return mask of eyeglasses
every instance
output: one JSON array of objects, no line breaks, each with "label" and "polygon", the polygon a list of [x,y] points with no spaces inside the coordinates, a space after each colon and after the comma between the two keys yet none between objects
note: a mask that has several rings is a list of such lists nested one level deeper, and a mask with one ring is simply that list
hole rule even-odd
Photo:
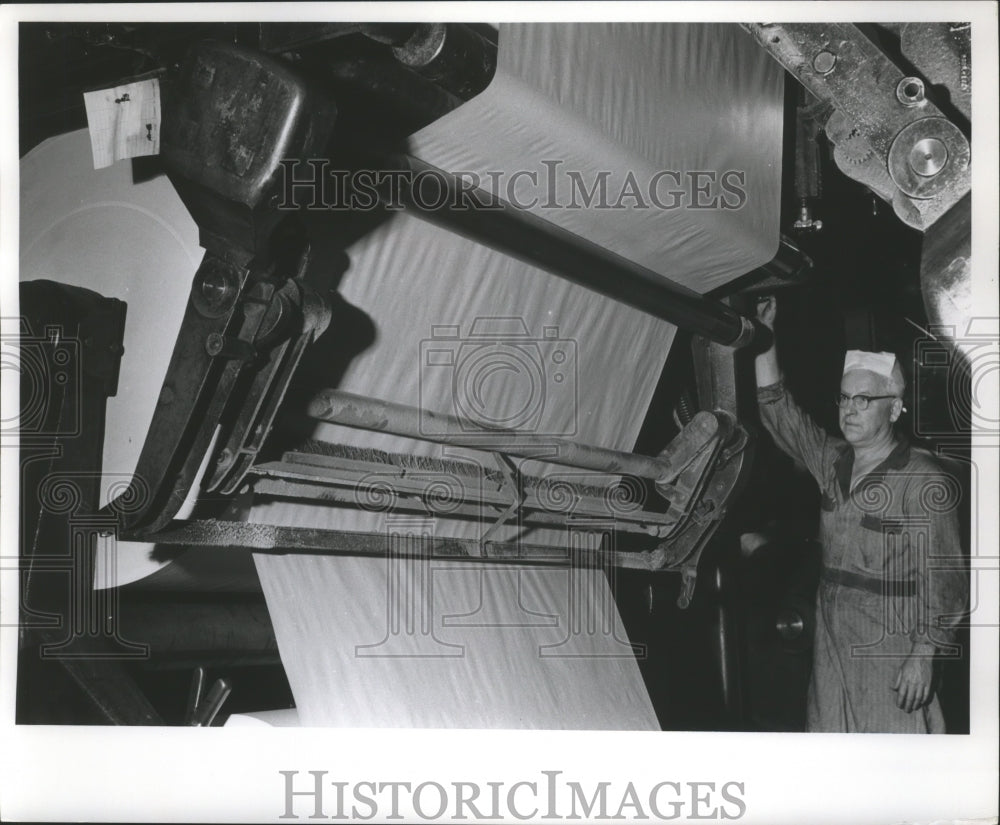
[{"label": "eyeglasses", "polygon": [[866,411],[873,400],[891,399],[899,398],[893,395],[884,395],[872,396],[864,394],[859,394],[851,396],[840,392],[837,397],[837,406],[841,409],[845,409],[852,405],[859,411]]}]

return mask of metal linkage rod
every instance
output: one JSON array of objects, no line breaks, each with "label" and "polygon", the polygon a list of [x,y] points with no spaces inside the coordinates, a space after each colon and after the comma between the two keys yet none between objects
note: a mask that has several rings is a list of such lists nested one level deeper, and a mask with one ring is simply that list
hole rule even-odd
[{"label": "metal linkage rod", "polygon": [[469,423],[453,416],[331,389],[318,392],[309,403],[307,414],[315,420],[439,443],[505,452],[510,455],[601,472],[625,474],[655,481],[672,475],[670,463],[655,458],[572,442],[564,439],[503,429],[470,429]]},{"label": "metal linkage rod", "polygon": [[192,521],[174,520],[165,528],[152,534],[157,544],[195,548],[209,547],[253,552],[283,554],[287,553],[386,557],[393,554],[420,558],[437,557],[457,560],[500,561],[561,566],[602,559],[600,550],[510,542],[481,542],[477,540],[440,537],[426,538],[416,542],[395,542],[387,532],[359,532],[212,520]]}]

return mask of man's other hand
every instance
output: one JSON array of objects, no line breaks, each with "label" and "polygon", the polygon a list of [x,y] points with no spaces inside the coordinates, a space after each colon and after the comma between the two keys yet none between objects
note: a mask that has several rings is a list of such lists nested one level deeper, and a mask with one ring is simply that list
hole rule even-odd
[{"label": "man's other hand", "polygon": [[897,674],[893,688],[897,693],[897,706],[908,713],[922,707],[928,703],[931,697],[931,686],[933,659],[932,655],[925,655],[914,652],[904,661]]}]

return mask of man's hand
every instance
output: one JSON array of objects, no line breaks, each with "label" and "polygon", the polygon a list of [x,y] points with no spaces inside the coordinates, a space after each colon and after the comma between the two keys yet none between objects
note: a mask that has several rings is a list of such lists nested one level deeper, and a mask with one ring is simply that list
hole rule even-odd
[{"label": "man's hand", "polygon": [[757,318],[773,332],[777,308],[776,296],[771,295],[757,297],[756,306]]},{"label": "man's hand", "polygon": [[931,688],[933,661],[932,655],[914,650],[898,670],[893,688],[897,693],[897,706],[908,713],[924,706],[930,701],[932,693]]},{"label": "man's hand", "polygon": [[758,353],[755,359],[755,370],[758,387],[765,387],[777,383],[781,377],[779,369],[773,333],[777,307],[776,297],[772,296],[760,296],[756,302],[757,319],[772,332],[772,336],[767,349]]}]

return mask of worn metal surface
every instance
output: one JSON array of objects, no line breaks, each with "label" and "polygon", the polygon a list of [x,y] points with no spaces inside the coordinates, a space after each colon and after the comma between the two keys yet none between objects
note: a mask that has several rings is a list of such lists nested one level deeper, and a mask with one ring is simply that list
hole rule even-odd
[{"label": "worn metal surface", "polygon": [[[219,489],[227,495],[236,492],[253,463],[268,434],[304,351],[329,325],[331,314],[330,303],[304,282],[301,275],[287,282],[271,301],[268,308],[282,307],[280,323],[266,330],[264,341],[254,341],[255,345],[266,351],[269,347],[267,339],[278,339],[277,345],[271,345],[267,363],[257,371],[252,384],[246,394],[239,414],[231,425],[229,437],[217,454],[214,469],[208,474],[203,486],[208,491]],[[308,256],[304,252],[300,265],[300,274],[304,270]]]},{"label": "worn metal surface", "polygon": [[611,562],[618,566],[646,570],[656,570],[666,567],[666,554],[660,550],[610,553],[605,548],[594,550],[578,547],[570,548],[514,542],[479,542],[474,540],[434,537],[432,541],[423,543],[395,543],[387,533],[342,531],[208,520],[196,521],[175,520],[165,529],[152,535],[152,540],[159,544],[195,549],[209,547],[239,552],[388,557],[390,553],[417,558],[443,558],[456,561],[482,561],[549,566],[591,565]]},{"label": "worn metal surface", "polygon": [[[722,426],[701,459],[713,471],[689,469],[677,480],[683,486],[695,486],[688,495],[689,509],[680,525],[680,534],[671,536],[674,541],[660,546],[666,555],[666,563],[672,567],[681,566],[685,585],[678,599],[679,606],[686,607],[692,598],[703,550],[724,519],[728,504],[737,494],[748,473],[752,451],[751,435],[738,424],[740,411],[736,364],[733,351],[698,335],[691,340],[699,407],[715,410]],[[725,626],[727,619],[720,606],[719,628],[720,660],[732,667],[731,657],[728,653]],[[723,682],[727,684],[725,672]]]},{"label": "worn metal surface", "polygon": [[949,101],[967,120],[971,120],[971,24],[967,22],[911,22],[903,25],[900,32],[900,47],[902,52],[931,83],[946,88]]},{"label": "worn metal surface", "polygon": [[[324,97],[316,95],[284,65],[261,53],[215,43],[203,43],[191,49],[165,111],[162,154],[172,182],[197,223],[206,253],[194,279],[189,300],[152,421],[128,492],[110,505],[130,531],[155,530],[167,523],[182,507],[228,404],[239,403],[246,413],[234,417],[239,429],[221,435],[227,452],[212,481],[235,488],[263,440],[302,350],[330,319],[327,310],[299,284],[286,284],[297,275],[275,266],[269,246],[274,227],[284,215],[276,209],[276,196],[283,184],[281,158],[309,155],[324,148],[332,129],[335,109]],[[304,320],[274,334],[273,328],[283,315],[297,314]],[[266,353],[270,363],[263,367],[257,364],[258,353]],[[248,389],[246,376],[255,373]]]},{"label": "worn metal surface", "polygon": [[[253,337],[261,315],[248,316],[241,325],[235,316],[237,299],[249,275],[249,270],[229,264],[207,252],[192,285],[192,292],[164,380],[153,417],[129,489],[108,505],[109,510],[120,513],[124,524],[132,528],[149,523],[153,529],[169,520],[182,505],[192,484],[229,396],[243,366],[242,361],[213,356],[205,345],[212,336]],[[214,303],[207,309],[195,296],[203,294],[205,284],[226,284],[206,290],[211,294],[227,295],[225,302]]]},{"label": "worn metal surface", "polygon": [[934,223],[970,190],[969,143],[963,133],[927,97],[922,79],[907,76],[855,26],[848,24],[781,23],[745,24],[744,28],[816,97],[833,105],[856,129],[855,142],[870,148],[892,179],[895,190],[891,200],[899,218],[922,231]]},{"label": "worn metal surface", "polygon": [[233,247],[254,254],[266,254],[271,232],[284,214],[274,208],[284,188],[281,159],[321,156],[332,133],[337,110],[330,99],[297,76],[288,65],[263,53],[214,42],[204,42],[194,46],[182,65],[178,79],[165,91],[161,152],[169,177],[200,228],[201,243],[208,251],[227,256]]},{"label": "worn metal surface", "polygon": [[[721,525],[728,511],[729,503],[738,496],[747,479],[753,452],[753,439],[742,427],[728,429],[716,439],[699,462],[695,464],[678,480],[678,484],[697,488],[689,494],[690,507],[676,532],[658,546],[663,555],[662,565],[668,569],[679,569],[684,580],[677,604],[682,608],[687,608],[693,595],[703,553],[709,540]],[[710,473],[705,473],[704,464],[712,468]]]},{"label": "worn metal surface", "polygon": [[[841,171],[853,179],[863,184],[884,200],[891,203],[898,190],[889,174],[885,159],[878,157],[872,148],[851,121],[842,112],[834,111],[826,122],[825,133],[834,147],[833,154],[834,160]],[[918,217],[913,209],[915,217],[911,220],[919,223]]]},{"label": "worn metal surface", "polygon": [[932,199],[940,195],[942,199],[932,214],[938,217],[969,189],[968,175],[963,173],[968,169],[971,156],[969,144],[959,128],[944,117],[926,117],[910,123],[901,129],[889,150],[888,159],[888,170],[896,186],[907,196],[918,201]]},{"label": "worn metal surface", "polygon": [[[150,539],[158,544],[195,548],[208,547],[267,553],[308,553],[335,555],[387,557],[390,551],[390,538],[388,533],[343,531],[212,520],[192,521],[176,520],[165,529],[152,534]],[[488,542],[482,545],[476,540],[435,537],[429,546],[404,544],[404,554],[420,558],[433,557],[476,560],[507,561],[522,564],[568,565],[574,560],[568,548],[512,542]],[[585,552],[586,559],[593,561],[597,553]],[[394,542],[391,547],[393,553],[400,553],[399,547]]]},{"label": "worn metal surface", "polygon": [[692,340],[692,353],[694,361],[696,386],[699,408],[721,410],[739,418],[734,351],[696,335]]}]

